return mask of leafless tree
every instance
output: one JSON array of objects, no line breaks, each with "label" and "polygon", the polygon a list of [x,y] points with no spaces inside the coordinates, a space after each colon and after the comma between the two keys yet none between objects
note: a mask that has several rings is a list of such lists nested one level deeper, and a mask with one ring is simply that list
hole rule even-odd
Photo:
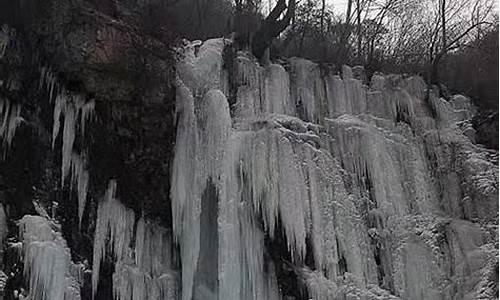
[{"label": "leafless tree", "polygon": [[281,32],[283,32],[290,23],[295,13],[296,4],[295,0],[288,0],[288,5],[285,0],[278,0],[276,4],[267,17],[263,21],[259,29],[254,35],[252,39],[252,53],[258,58],[262,58],[265,52],[270,46],[274,38],[278,37]]}]

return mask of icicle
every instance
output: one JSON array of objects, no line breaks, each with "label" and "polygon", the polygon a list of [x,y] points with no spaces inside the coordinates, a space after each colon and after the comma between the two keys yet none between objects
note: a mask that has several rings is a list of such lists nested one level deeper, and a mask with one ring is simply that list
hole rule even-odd
[{"label": "icicle", "polygon": [[361,81],[351,78],[347,78],[349,79],[344,79],[345,90],[346,94],[346,100],[347,104],[351,107],[351,112],[355,114],[361,114],[366,112],[366,91],[364,86],[363,86]]},{"label": "icicle", "polygon": [[338,298],[338,288],[335,282],[329,280],[323,276],[323,274],[304,269],[302,272],[309,296],[314,300],[329,300]]},{"label": "icicle", "polygon": [[73,188],[73,183],[76,183],[77,187],[78,201],[78,209],[79,223],[81,226],[81,223],[85,206],[87,195],[89,178],[89,174],[86,168],[86,163],[84,158],[82,158],[77,154],[73,152],[71,158],[71,173],[72,183],[71,187]]},{"label": "icicle", "polygon": [[159,224],[141,218],[138,222],[136,231],[135,248],[135,264],[144,272],[151,275],[153,277],[160,277],[165,272],[172,269],[172,238],[171,233]]},{"label": "icicle", "polygon": [[[223,63],[222,58],[222,52],[228,41],[222,38],[208,40],[199,45],[199,43],[191,44],[185,49],[185,57],[177,66],[177,70],[180,77],[183,82],[193,93],[193,95],[202,95],[207,91],[211,89],[221,89],[225,84],[221,82],[222,68]],[[198,51],[196,51],[196,47],[200,47]]]},{"label": "icicle", "polygon": [[[141,218],[138,222],[134,233],[135,216],[133,212],[122,205],[116,198],[116,182],[111,179],[103,201],[99,203],[94,244],[94,262],[92,280],[94,297],[99,279],[100,263],[106,251],[106,240],[112,256],[116,259],[115,270],[113,274],[113,290],[114,298],[118,300],[148,300],[163,299],[172,300],[176,299],[178,284],[177,274],[172,270],[171,233],[158,224]],[[133,237],[135,235],[135,246],[130,245]]]},{"label": "icicle", "polygon": [[219,212],[219,266],[218,270],[219,288],[219,299],[238,299],[247,300],[266,299],[275,300],[280,299],[275,276],[272,266],[268,266],[267,274],[264,270],[264,259],[262,250],[264,246],[264,233],[257,222],[253,202],[251,189],[247,189],[248,171],[243,154],[247,145],[246,140],[253,136],[248,133],[240,133],[232,135],[228,142],[225,154],[223,170],[221,174]]},{"label": "icicle", "polygon": [[264,68],[260,66],[258,62],[249,59],[241,54],[235,60],[235,72],[233,79],[238,89],[237,93],[236,110],[235,117],[239,119],[252,119],[264,116],[271,113],[277,113],[295,116],[296,112],[295,104],[290,95],[290,84],[289,76],[285,69],[280,65],[276,64],[272,64]]},{"label": "icicle", "polygon": [[13,103],[7,99],[0,97],[0,139],[6,152],[10,146],[15,134],[17,128],[23,119],[20,117],[21,107],[19,104]]},{"label": "icicle", "polygon": [[46,78],[47,71],[47,67],[46,66],[42,66],[40,69],[40,75],[38,88],[40,91],[45,82]]},{"label": "icicle", "polygon": [[19,223],[20,229],[20,236],[23,242],[24,272],[26,278],[29,279],[29,299],[54,300],[80,300],[80,289],[81,281],[73,276],[72,269],[79,268],[71,262],[71,256],[70,251],[60,233],[53,230],[48,220],[39,216],[31,216],[27,215],[22,218]]},{"label": "icicle", "polygon": [[116,180],[110,180],[103,200],[98,205],[96,227],[94,242],[93,262],[92,283],[94,297],[96,292],[99,279],[100,265],[102,259],[106,251],[106,241],[109,237],[109,249],[112,255],[119,259],[126,256],[127,249],[132,237],[135,218],[134,212],[123,206],[116,198]]},{"label": "icicle", "polygon": [[60,127],[60,118],[61,114],[65,109],[66,104],[67,102],[66,97],[66,93],[67,92],[63,91],[56,97],[53,116],[53,120],[52,141],[52,147],[53,149],[55,145],[55,141],[59,133]]},{"label": "icicle", "polygon": [[263,90],[264,90],[264,108],[263,112],[268,113],[275,113],[284,114],[292,116],[296,115],[295,103],[292,100],[290,94],[289,79],[289,75],[281,65],[271,64],[266,69],[266,73]]},{"label": "icicle", "polygon": [[[264,77],[264,68],[260,66],[257,62],[253,61],[239,53],[240,55],[234,59],[234,72],[232,80],[233,84],[237,86],[237,90],[235,110],[235,117],[239,119],[248,119],[257,118],[262,113],[265,108],[266,104],[261,98],[266,98],[262,95],[261,86],[263,81],[262,77]],[[269,99],[274,101],[276,99]]]},{"label": "icicle", "polygon": [[354,79],[353,78],[353,73],[352,68],[346,65],[342,65],[341,73],[343,81],[344,80]]},{"label": "icicle", "polygon": [[350,105],[348,105],[346,96],[345,91],[344,81],[337,75],[333,75],[329,74],[325,79],[326,83],[326,92],[328,104],[328,109],[330,118],[347,113],[352,113]]},{"label": "icicle", "polygon": [[177,103],[176,107],[177,111],[177,133],[173,165],[171,191],[172,203],[173,229],[176,240],[179,244],[181,249],[182,273],[182,295],[183,299],[190,300],[194,275],[199,249],[199,219],[200,207],[199,198],[196,194],[196,188],[193,192],[192,185],[195,181],[196,163],[197,139],[196,118],[194,114],[194,102],[191,92],[181,83],[178,84],[176,99]]},{"label": "icicle", "polygon": [[[77,127],[77,118],[80,118],[79,128],[81,136],[84,136],[85,123],[92,118],[94,107],[94,100],[86,102],[81,95],[71,95],[66,90],[62,90],[60,94],[56,97],[53,116],[52,147],[54,148],[56,139],[59,134],[60,128],[60,116],[64,116],[62,152],[61,179],[61,185],[64,186],[65,180],[69,174],[74,162],[74,171],[70,174],[76,176],[71,180],[79,183],[79,206],[84,205],[84,201],[82,197],[84,197],[88,179],[88,174],[84,171],[82,162],[77,157],[73,162],[73,145],[75,140]],[[82,209],[78,211],[82,214]]]},{"label": "icicle", "polygon": [[0,31],[0,60],[5,54],[6,50],[11,38],[11,34],[8,25],[4,24],[2,27],[2,29]]},{"label": "icicle", "polygon": [[241,139],[237,136],[232,136],[228,141],[228,149],[225,154],[223,169],[221,180],[221,188],[219,192],[218,216],[219,234],[218,267],[219,299],[240,299],[242,278],[244,275],[241,260],[243,259],[241,254],[244,246],[239,241],[241,236],[239,224],[238,211],[240,191],[238,188],[238,182],[237,177],[239,173],[239,169],[236,164],[240,161],[239,154],[239,148],[241,145]]},{"label": "icicle", "polygon": [[61,186],[64,186],[65,179],[69,173],[71,165],[71,157],[73,148],[73,144],[75,139],[75,126],[76,116],[75,107],[73,103],[66,103],[64,111],[64,118],[63,139],[62,154],[61,177]]},{"label": "icicle", "polygon": [[81,109],[80,126],[80,131],[83,138],[85,135],[85,127],[86,123],[92,120],[94,116],[95,104],[95,100],[91,99],[84,104]]},{"label": "icicle", "polygon": [[292,69],[291,82],[291,93],[297,107],[297,112],[299,117],[304,120],[321,124],[324,117],[326,117],[327,104],[326,93],[324,86],[324,82],[318,65],[308,60],[297,58],[288,59]]},{"label": "icicle", "polygon": [[[201,101],[197,120],[198,126],[198,130],[199,146],[197,154],[201,162],[199,166],[202,172],[202,176],[200,179],[203,183],[210,177],[214,178],[217,176],[221,166],[221,162],[226,141],[231,129],[231,120],[228,103],[223,93],[219,90],[210,90],[205,95]],[[202,186],[200,192],[204,191],[204,186]]]},{"label": "icicle", "polygon": [[3,245],[4,241],[7,236],[8,232],[7,221],[7,217],[4,209],[4,205],[0,203],[0,253],[2,252],[4,248]]},{"label": "icicle", "polygon": [[422,77],[418,76],[412,76],[405,79],[404,86],[403,86],[408,93],[413,97],[414,97],[419,101],[423,101],[426,96],[427,85],[426,84]]}]

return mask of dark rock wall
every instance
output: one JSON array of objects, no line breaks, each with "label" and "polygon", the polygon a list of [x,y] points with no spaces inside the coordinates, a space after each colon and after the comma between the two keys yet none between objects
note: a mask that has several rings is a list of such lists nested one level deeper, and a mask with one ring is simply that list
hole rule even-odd
[{"label": "dark rock wall", "polygon": [[[172,84],[174,71],[172,46],[176,36],[162,24],[154,31],[144,18],[150,15],[151,8],[124,1],[117,8],[114,1],[33,1],[0,1],[0,24],[8,24],[12,35],[4,56],[0,61],[0,95],[11,102],[22,105],[22,120],[10,149],[2,149],[6,154],[4,160],[0,160],[0,200],[6,208],[10,234],[13,238],[18,233],[15,221],[25,214],[35,214],[34,201],[60,222],[74,261],[91,263],[94,226],[97,203],[103,194],[109,179],[117,179],[119,196],[123,203],[136,211],[136,215],[144,215],[168,226],[170,222],[169,180],[170,164],[174,139],[174,89]],[[86,101],[95,100],[95,114],[85,131],[85,136],[77,134],[73,150],[87,155],[90,178],[89,191],[82,224],[79,229],[77,196],[67,183],[61,188],[60,175],[62,136],[56,138],[54,150],[51,145],[55,91],[50,100],[50,89],[40,88],[42,67],[49,68],[56,79],[56,88],[83,95]],[[110,265],[104,264],[97,299],[110,299],[111,270]],[[22,281],[16,272],[4,295],[12,295]],[[18,261],[5,256],[6,270],[15,270]],[[82,299],[91,299],[90,284],[82,292]]]}]

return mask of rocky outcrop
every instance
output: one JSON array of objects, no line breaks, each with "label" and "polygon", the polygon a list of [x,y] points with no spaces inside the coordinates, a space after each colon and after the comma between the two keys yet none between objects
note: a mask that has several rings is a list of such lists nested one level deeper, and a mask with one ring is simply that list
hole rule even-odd
[{"label": "rocky outcrop", "polygon": [[[128,208],[166,227],[170,227],[169,174],[175,130],[174,118],[175,92],[173,84],[174,72],[174,53],[171,46],[174,40],[152,34],[143,25],[143,13],[140,7],[123,2],[115,16],[106,15],[89,1],[27,1],[3,6],[2,21],[11,24],[3,26],[0,45],[0,129],[2,156],[0,164],[0,200],[5,208],[11,244],[16,242],[16,221],[28,214],[40,214],[40,208],[47,212],[44,216],[59,225],[53,229],[65,239],[73,261],[85,265],[79,287],[81,299],[92,299],[90,274],[93,252],[92,247],[99,201],[104,195],[110,180],[118,181],[117,195]],[[2,267],[9,276],[4,293],[10,298],[16,293],[37,295],[37,299],[56,299],[48,294],[29,290],[30,277],[23,278],[23,270],[18,268],[18,256],[7,253]],[[105,258],[96,299],[110,299],[112,295],[112,280],[113,266]],[[19,17],[12,21],[8,15]]]}]

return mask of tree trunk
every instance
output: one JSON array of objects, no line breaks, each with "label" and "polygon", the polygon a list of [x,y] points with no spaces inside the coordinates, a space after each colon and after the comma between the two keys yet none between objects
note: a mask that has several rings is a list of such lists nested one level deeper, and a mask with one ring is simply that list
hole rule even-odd
[{"label": "tree trunk", "polygon": [[353,0],[348,0],[346,14],[346,18],[341,35],[341,45],[339,59],[344,63],[348,62],[346,58],[348,53],[348,41],[350,34],[350,20],[352,8]]},{"label": "tree trunk", "polygon": [[357,62],[358,64],[362,64],[362,55],[361,51],[362,45],[361,26],[361,9],[360,0],[357,0],[357,46]]},{"label": "tree trunk", "polygon": [[[289,24],[295,13],[295,0],[289,0],[288,8],[284,0],[278,0],[276,5],[264,21],[259,29],[254,35],[252,39],[252,51],[255,56],[260,59],[264,54],[266,50],[271,44],[274,38],[276,38]],[[286,13],[282,19],[278,19],[285,10],[286,8]]]},{"label": "tree trunk", "polygon": [[447,45],[446,42],[446,23],[445,12],[446,0],[441,0],[441,14],[442,32],[442,51],[445,52],[446,50]]},{"label": "tree trunk", "polygon": [[321,33],[323,36],[324,32],[324,22],[325,14],[326,0],[322,0],[321,16],[320,27],[321,25]]}]

